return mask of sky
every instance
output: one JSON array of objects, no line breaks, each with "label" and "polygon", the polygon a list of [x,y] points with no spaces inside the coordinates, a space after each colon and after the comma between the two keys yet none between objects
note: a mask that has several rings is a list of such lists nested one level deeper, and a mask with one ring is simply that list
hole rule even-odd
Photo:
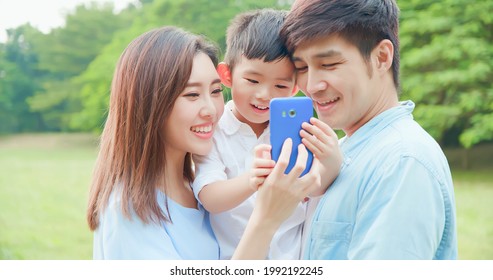
[{"label": "sky", "polygon": [[117,11],[126,7],[128,3],[135,2],[135,0],[0,0],[0,42],[5,42],[7,36],[6,29],[10,28],[14,28],[28,22],[33,26],[45,33],[48,33],[52,28],[61,26],[64,24],[65,14],[72,12],[77,5],[84,3],[96,2],[99,3],[108,3],[112,2]]}]

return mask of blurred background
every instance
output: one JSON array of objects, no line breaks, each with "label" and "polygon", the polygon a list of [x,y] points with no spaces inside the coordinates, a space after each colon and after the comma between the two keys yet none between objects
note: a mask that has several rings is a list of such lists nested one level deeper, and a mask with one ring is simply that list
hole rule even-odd
[{"label": "blurred background", "polygon": [[[92,259],[92,234],[85,223],[85,210],[91,173],[97,153],[98,138],[105,120],[111,80],[116,61],[127,44],[139,34],[161,25],[177,25],[195,33],[204,34],[225,50],[225,30],[230,20],[239,12],[262,7],[289,9],[293,0],[139,0],[117,7],[110,2],[81,4],[65,12],[61,25],[47,30],[29,23],[9,28],[0,42],[0,259]],[[417,105],[413,116],[442,146],[451,165],[456,195],[460,259],[493,259],[493,1],[445,0],[440,1],[410,0],[398,1],[401,11],[400,23],[402,100],[412,99]],[[0,0],[0,10],[4,15],[9,8],[8,1]]]}]

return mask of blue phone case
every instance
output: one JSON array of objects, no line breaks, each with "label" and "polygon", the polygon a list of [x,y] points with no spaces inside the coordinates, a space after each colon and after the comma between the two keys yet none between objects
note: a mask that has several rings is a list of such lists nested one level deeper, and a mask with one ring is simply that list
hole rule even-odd
[{"label": "blue phone case", "polygon": [[[313,115],[313,109],[312,100],[307,97],[289,97],[285,98],[273,98],[270,102],[270,138],[272,149],[271,154],[276,163],[280,155],[281,149],[284,142],[288,137],[294,141],[289,164],[285,172],[286,174],[290,172],[294,165],[298,154],[298,146],[301,142],[301,138],[299,134],[301,129],[301,124],[304,122],[308,122]],[[307,167],[306,168],[301,175],[302,176],[310,170],[313,159],[313,153],[307,149],[308,153]]]}]

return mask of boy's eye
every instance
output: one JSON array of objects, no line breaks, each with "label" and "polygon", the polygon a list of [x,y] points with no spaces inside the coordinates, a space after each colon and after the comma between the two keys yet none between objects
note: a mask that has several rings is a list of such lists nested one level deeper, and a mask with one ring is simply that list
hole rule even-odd
[{"label": "boy's eye", "polygon": [[277,88],[282,89],[287,89],[288,87],[284,85],[276,85]]},{"label": "boy's eye", "polygon": [[249,82],[255,84],[259,83],[258,82],[258,81],[252,79],[246,78],[245,79]]}]

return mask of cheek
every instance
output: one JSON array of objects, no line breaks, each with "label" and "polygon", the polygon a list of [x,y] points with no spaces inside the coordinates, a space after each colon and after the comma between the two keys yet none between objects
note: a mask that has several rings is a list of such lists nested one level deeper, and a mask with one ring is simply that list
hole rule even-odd
[{"label": "cheek", "polygon": [[215,100],[214,104],[216,111],[217,121],[221,117],[224,111],[224,101],[223,97],[219,97],[221,98],[217,98],[217,100]]}]

